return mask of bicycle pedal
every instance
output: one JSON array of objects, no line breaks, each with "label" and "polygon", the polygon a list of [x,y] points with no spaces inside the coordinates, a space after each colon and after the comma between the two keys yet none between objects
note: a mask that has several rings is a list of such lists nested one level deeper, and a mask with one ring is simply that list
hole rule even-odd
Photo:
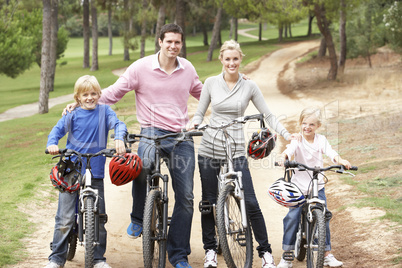
[{"label": "bicycle pedal", "polygon": [[295,256],[293,251],[286,251],[284,252],[283,253],[282,258],[287,261],[293,261]]},{"label": "bicycle pedal", "polygon": [[212,212],[213,204],[212,204],[207,200],[201,200],[199,203],[199,211],[203,214],[208,214]]},{"label": "bicycle pedal", "polygon": [[100,223],[106,224],[108,222],[108,218],[107,214],[99,214],[99,217]]}]

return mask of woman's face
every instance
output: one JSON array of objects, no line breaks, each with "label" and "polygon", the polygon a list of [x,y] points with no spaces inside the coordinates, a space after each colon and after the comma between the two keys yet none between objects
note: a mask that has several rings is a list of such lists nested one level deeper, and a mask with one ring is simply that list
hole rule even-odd
[{"label": "woman's face", "polygon": [[240,53],[236,50],[225,50],[222,55],[221,63],[222,63],[224,70],[227,74],[237,74],[239,70],[240,65],[242,61],[242,57]]}]

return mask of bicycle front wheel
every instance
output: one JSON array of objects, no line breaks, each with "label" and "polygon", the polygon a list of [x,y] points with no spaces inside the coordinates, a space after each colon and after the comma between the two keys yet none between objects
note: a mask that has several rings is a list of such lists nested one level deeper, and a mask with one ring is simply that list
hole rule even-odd
[{"label": "bicycle front wheel", "polygon": [[234,185],[227,184],[221,190],[218,197],[217,208],[217,225],[219,237],[219,241],[227,267],[232,268],[247,268],[252,267],[253,256],[252,235],[250,225],[249,223],[246,229],[242,226],[242,221],[240,203],[234,194]]},{"label": "bicycle front wheel", "polygon": [[95,241],[95,221],[94,202],[94,198],[92,197],[87,197],[84,199],[85,211],[85,268],[92,268],[94,265],[94,261]]},{"label": "bicycle front wheel", "polygon": [[326,228],[325,223],[325,219],[323,213],[320,209],[316,209],[312,211],[313,221],[309,225],[308,229],[307,242],[307,268],[322,268],[324,263],[325,245]]},{"label": "bicycle front wheel", "polygon": [[166,264],[166,243],[167,243],[165,235],[168,230],[163,230],[163,203],[161,197],[161,192],[156,190],[151,190],[147,196],[144,210],[143,229],[143,249],[144,267],[147,268],[157,267],[160,268],[164,268]]}]

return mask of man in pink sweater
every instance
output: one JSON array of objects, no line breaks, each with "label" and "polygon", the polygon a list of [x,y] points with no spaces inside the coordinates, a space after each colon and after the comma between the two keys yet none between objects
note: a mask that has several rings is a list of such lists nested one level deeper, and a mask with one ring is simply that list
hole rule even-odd
[{"label": "man in pink sweater", "polygon": [[[178,56],[183,44],[183,33],[181,28],[173,23],[162,26],[159,42],[161,49],[158,53],[138,60],[131,64],[115,83],[102,91],[102,95],[99,102],[111,105],[117,102],[129,91],[135,90],[137,118],[141,126],[141,133],[147,135],[161,135],[173,132],[178,132],[185,128],[188,121],[187,101],[190,95],[199,100],[202,88],[202,84],[193,65],[187,60]],[[184,142],[174,145],[173,141],[168,142],[162,153],[171,174],[173,188],[175,192],[175,204],[171,220],[168,237],[167,248],[169,260],[174,267],[190,267],[187,257],[190,253],[190,237],[193,213],[193,179],[195,164],[194,146],[192,142]],[[140,237],[142,230],[143,215],[146,193],[146,175],[151,172],[154,162],[154,147],[149,145],[149,141],[139,142],[138,154],[143,161],[144,167],[140,176],[135,179],[132,186],[133,206],[131,217],[131,222],[127,230],[128,235],[133,238]]]}]

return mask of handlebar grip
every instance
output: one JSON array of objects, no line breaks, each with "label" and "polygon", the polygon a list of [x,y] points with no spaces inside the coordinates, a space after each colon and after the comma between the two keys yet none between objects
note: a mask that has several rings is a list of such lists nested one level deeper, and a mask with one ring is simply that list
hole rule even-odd
[{"label": "handlebar grip", "polygon": [[199,131],[192,131],[185,134],[189,136],[191,137],[194,136],[203,136],[203,132]]},{"label": "handlebar grip", "polygon": [[262,120],[264,116],[263,114],[255,114],[253,115],[245,116],[244,119],[245,121],[249,120],[254,119]]},{"label": "handlebar grip", "polygon": [[126,153],[131,153],[133,151],[129,148],[126,148]]},{"label": "handlebar grip", "polygon": [[49,154],[49,152],[47,148],[45,151],[45,154]]},{"label": "handlebar grip", "polygon": [[276,162],[275,161],[274,166],[280,166],[278,162]]},{"label": "handlebar grip", "polygon": [[358,169],[358,167],[356,166],[351,166],[350,170],[352,170],[357,171]]},{"label": "handlebar grip", "polygon": [[298,167],[298,163],[295,161],[286,160],[284,164],[285,167],[292,168],[296,168]]},{"label": "handlebar grip", "polygon": [[111,134],[110,137],[112,139],[114,139],[115,138],[115,134]]}]

